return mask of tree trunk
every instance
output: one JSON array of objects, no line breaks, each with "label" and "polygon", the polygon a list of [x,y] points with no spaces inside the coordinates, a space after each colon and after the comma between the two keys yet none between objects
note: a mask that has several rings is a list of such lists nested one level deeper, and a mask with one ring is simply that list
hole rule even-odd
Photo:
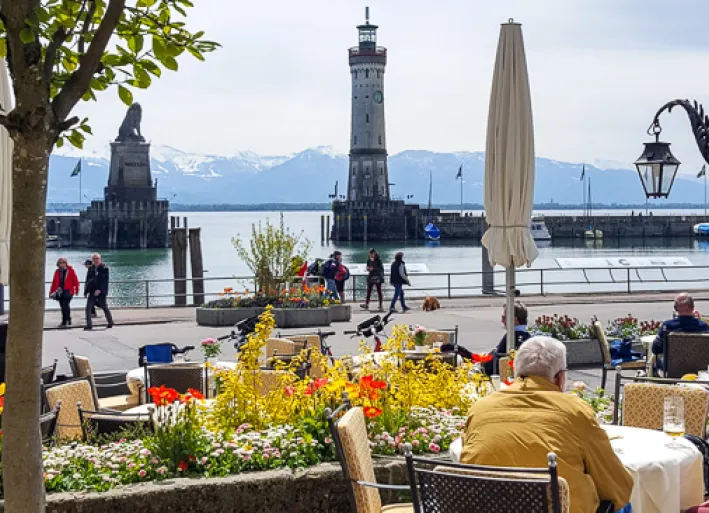
[{"label": "tree trunk", "polygon": [[[39,122],[33,129],[14,134],[13,177],[13,215],[11,233],[10,266],[11,280],[8,342],[7,346],[5,414],[2,418],[3,438],[2,451],[4,499],[4,513],[42,513],[45,508],[41,437],[39,427],[40,403],[40,375],[44,320],[46,240],[45,217],[48,162],[53,140],[47,124]],[[70,409],[74,405],[64,405]]]}]

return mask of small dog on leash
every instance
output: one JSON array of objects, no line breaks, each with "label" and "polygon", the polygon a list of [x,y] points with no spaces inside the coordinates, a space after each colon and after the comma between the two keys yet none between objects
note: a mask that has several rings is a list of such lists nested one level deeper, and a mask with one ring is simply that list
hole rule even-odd
[{"label": "small dog on leash", "polygon": [[440,303],[438,299],[432,296],[427,296],[424,300],[422,306],[422,310],[426,312],[434,311],[440,309]]}]

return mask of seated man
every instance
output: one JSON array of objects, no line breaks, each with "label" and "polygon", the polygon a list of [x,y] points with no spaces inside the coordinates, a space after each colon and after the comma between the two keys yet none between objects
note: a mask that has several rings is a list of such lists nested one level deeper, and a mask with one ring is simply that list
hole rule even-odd
[{"label": "seated man", "polygon": [[495,466],[540,468],[546,466],[548,452],[557,454],[559,473],[569,484],[571,501],[571,513],[611,512],[621,510],[629,501],[633,486],[632,478],[613,451],[608,436],[600,427],[591,408],[576,395],[563,393],[566,379],[566,347],[558,341],[549,337],[536,336],[529,339],[520,347],[515,359],[515,382],[505,389],[494,393],[476,402],[471,408],[463,437],[461,463]]},{"label": "seated man", "polygon": [[704,321],[694,316],[694,299],[687,293],[682,293],[677,295],[674,301],[674,309],[678,316],[663,322],[652,345],[652,353],[658,355],[655,370],[664,368],[660,355],[664,352],[664,342],[670,332],[687,332],[692,333],[709,332],[709,325]]},{"label": "seated man", "polygon": [[[516,301],[514,306],[515,342],[514,349],[518,349],[522,343],[529,339],[531,335],[527,332],[527,326],[528,312],[526,307],[521,301]],[[507,339],[506,332],[496,347],[490,352],[493,356],[493,360],[484,364],[484,369],[487,375],[491,375],[495,370],[495,365],[500,355],[507,353]],[[458,354],[465,358],[472,359],[472,352],[463,347],[458,346]],[[441,347],[441,351],[453,351],[454,347],[452,344],[446,344]],[[502,323],[506,328],[506,304],[503,308],[502,319]]]}]

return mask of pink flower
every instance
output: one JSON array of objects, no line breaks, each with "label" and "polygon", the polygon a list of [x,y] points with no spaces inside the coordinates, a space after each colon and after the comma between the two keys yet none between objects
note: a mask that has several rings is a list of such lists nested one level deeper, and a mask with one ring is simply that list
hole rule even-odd
[{"label": "pink flower", "polygon": [[213,338],[207,338],[201,341],[201,345],[206,346],[212,346],[216,344],[216,340]]},{"label": "pink flower", "polygon": [[419,447],[420,443],[418,439],[414,439],[412,442],[413,447]]},{"label": "pink flower", "polygon": [[141,478],[145,477],[147,474],[148,473],[144,470],[140,470],[138,474]]},{"label": "pink flower", "polygon": [[440,452],[440,446],[432,442],[429,445],[429,450],[434,453],[436,453]]}]

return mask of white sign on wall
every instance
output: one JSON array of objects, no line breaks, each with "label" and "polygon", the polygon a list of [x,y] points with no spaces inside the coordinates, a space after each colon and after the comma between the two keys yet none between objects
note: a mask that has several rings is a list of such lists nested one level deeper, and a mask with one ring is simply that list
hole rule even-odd
[{"label": "white sign on wall", "polygon": [[573,268],[588,268],[611,269],[617,269],[639,267],[685,267],[693,265],[689,259],[685,257],[661,256],[653,256],[651,257],[615,257],[593,258],[555,258],[556,262],[559,267],[564,269]]},{"label": "white sign on wall", "polygon": [[[408,275],[421,274],[428,274],[429,271],[425,263],[406,263],[406,267]],[[366,268],[366,264],[353,264],[343,263],[349,270],[351,275],[368,275],[368,272]],[[384,266],[386,274],[389,274],[390,267],[391,266],[385,263]]]}]

